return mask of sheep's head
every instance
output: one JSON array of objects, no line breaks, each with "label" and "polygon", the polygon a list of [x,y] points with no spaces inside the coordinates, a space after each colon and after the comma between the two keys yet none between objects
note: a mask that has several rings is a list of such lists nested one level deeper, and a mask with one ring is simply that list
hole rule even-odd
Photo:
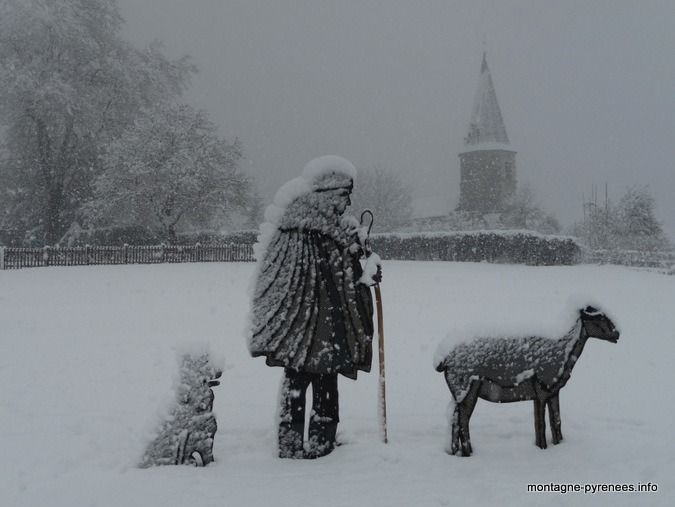
[{"label": "sheep's head", "polygon": [[612,342],[613,343],[617,343],[620,335],[613,322],[601,311],[591,306],[587,306],[585,309],[581,309],[580,312],[582,323],[588,335],[588,336]]}]

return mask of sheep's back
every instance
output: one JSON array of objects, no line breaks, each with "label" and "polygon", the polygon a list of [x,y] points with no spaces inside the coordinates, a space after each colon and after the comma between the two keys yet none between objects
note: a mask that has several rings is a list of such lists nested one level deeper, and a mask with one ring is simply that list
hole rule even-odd
[{"label": "sheep's back", "polygon": [[458,345],[451,350],[442,364],[446,374],[446,378],[455,398],[462,399],[471,381],[476,379],[489,380],[504,387],[515,386],[536,375],[539,381],[547,385],[553,385],[561,373],[566,354],[566,345],[563,341],[540,337],[521,337],[517,338],[477,338],[469,342]]}]

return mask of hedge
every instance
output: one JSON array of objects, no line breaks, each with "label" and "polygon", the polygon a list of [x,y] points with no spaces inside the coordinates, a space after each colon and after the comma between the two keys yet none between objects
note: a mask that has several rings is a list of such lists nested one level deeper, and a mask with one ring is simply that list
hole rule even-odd
[{"label": "hedge", "polygon": [[580,262],[581,248],[574,238],[562,236],[549,236],[527,231],[478,231],[476,232],[460,232],[373,234],[370,241],[372,249],[383,259],[412,260],[427,260],[504,263],[535,265],[572,265]]}]

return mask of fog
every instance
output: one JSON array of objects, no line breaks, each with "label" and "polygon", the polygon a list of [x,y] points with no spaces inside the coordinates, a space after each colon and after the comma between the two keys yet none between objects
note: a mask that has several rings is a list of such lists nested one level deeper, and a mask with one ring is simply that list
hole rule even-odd
[{"label": "fog", "polygon": [[675,240],[675,201],[670,197],[674,173],[672,141],[675,137],[675,61],[673,57],[675,2],[664,0],[567,1],[563,2],[512,0],[489,1],[303,0],[120,0],[125,38],[140,46],[161,39],[168,57],[190,55],[199,69],[185,100],[208,111],[224,137],[242,141],[246,157],[243,168],[254,176],[266,202],[280,185],[297,175],[311,158],[327,154],[342,155],[360,168],[379,164],[399,173],[413,186],[418,210],[443,213],[457,205],[459,194],[459,152],[466,134],[484,50],[488,61],[512,148],[517,151],[517,181],[531,186],[543,208],[557,216],[565,228],[582,218],[582,196],[590,197],[593,184],[599,187],[602,198],[607,183],[610,197],[616,203],[629,185],[647,186],[656,200],[657,214],[670,238]]}]

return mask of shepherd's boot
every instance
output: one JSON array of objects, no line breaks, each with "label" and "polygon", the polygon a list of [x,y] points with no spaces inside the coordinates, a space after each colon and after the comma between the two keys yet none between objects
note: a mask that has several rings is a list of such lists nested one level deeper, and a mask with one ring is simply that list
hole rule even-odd
[{"label": "shepherd's boot", "polygon": [[304,459],[303,439],[304,424],[296,424],[283,422],[279,424],[278,440],[279,458]]},{"label": "shepherd's boot", "polygon": [[308,459],[313,459],[325,456],[331,453],[337,445],[336,439],[337,423],[322,423],[311,420],[309,430],[309,447],[304,456]]}]

